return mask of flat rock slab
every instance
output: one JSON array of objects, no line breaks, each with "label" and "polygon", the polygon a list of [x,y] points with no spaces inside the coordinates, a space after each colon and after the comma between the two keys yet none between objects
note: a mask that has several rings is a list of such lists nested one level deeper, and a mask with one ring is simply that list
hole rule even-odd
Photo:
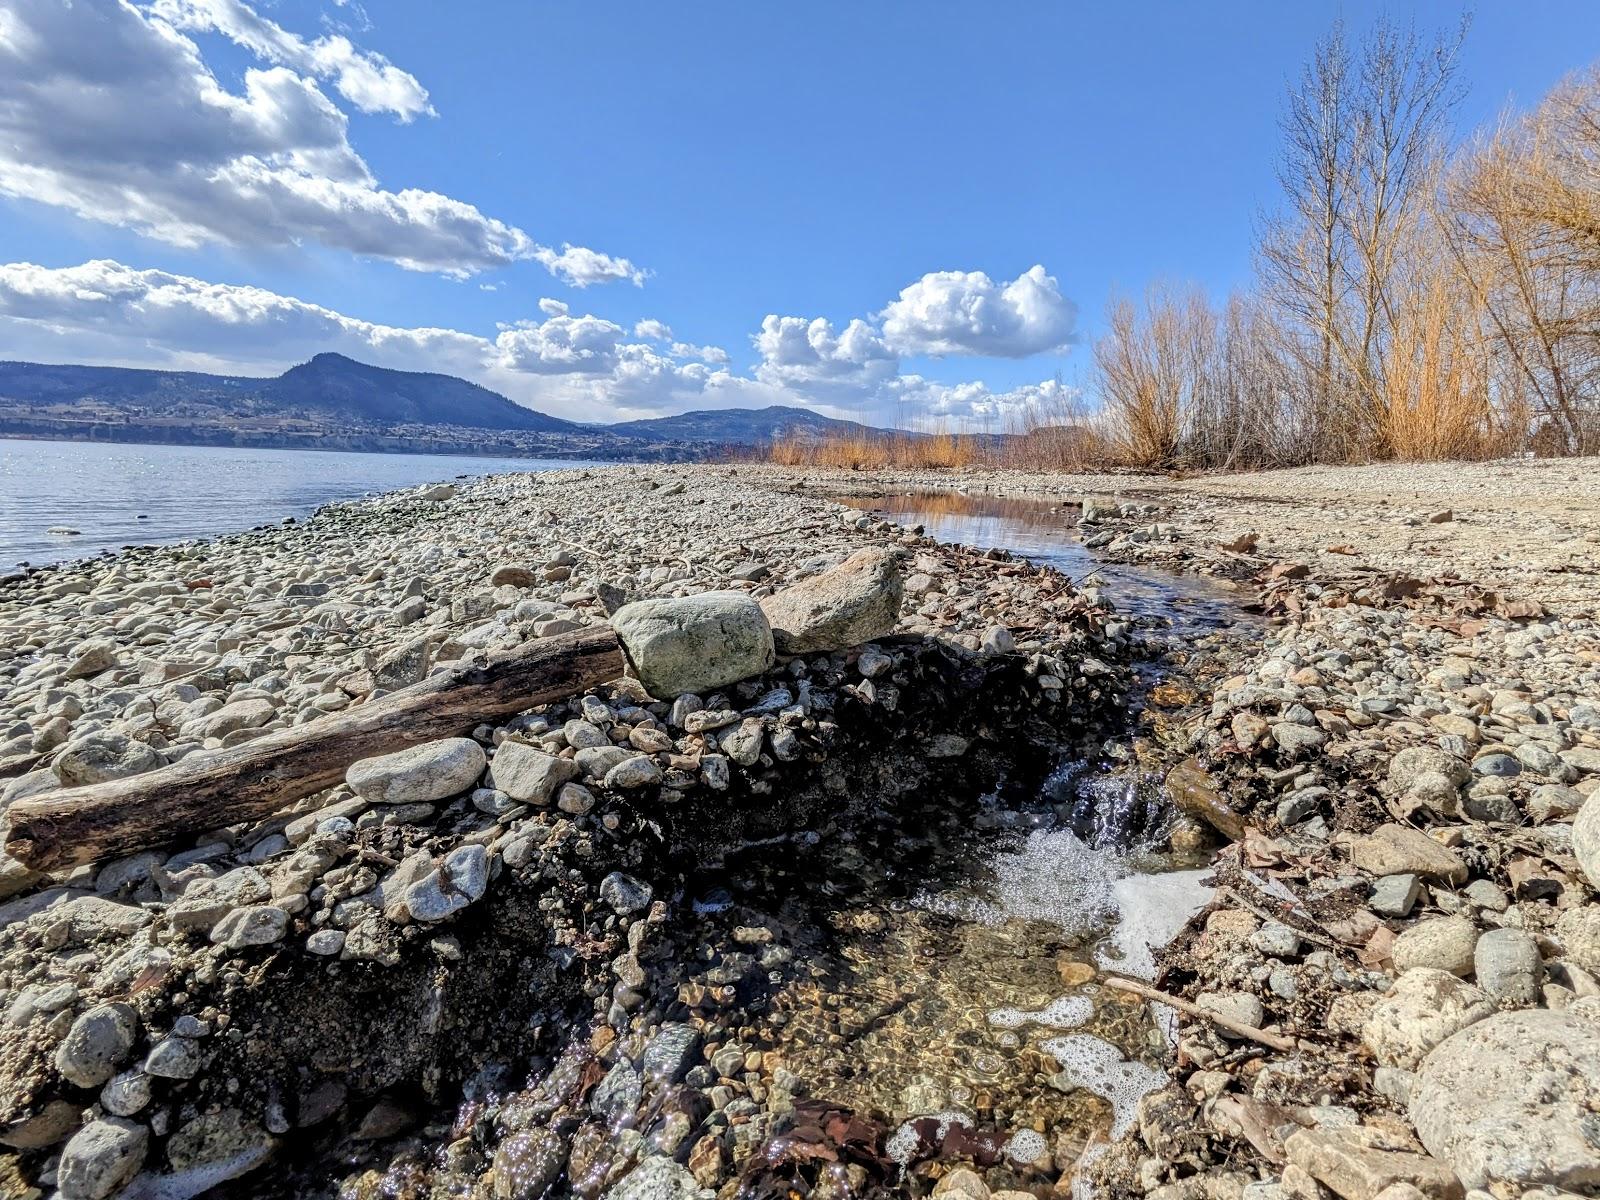
[{"label": "flat rock slab", "polygon": [[1368,835],[1353,839],[1349,846],[1350,857],[1355,866],[1377,876],[1412,873],[1428,878],[1442,879],[1457,884],[1464,883],[1468,877],[1467,867],[1458,855],[1426,834],[1406,826],[1391,823],[1383,825]]},{"label": "flat rock slab", "polygon": [[1425,1147],[1437,1158],[1449,1164],[1469,1188],[1487,1188],[1493,1183],[1511,1185],[1512,1191],[1548,1186],[1581,1193],[1600,1185],[1600,1014],[1593,1000],[1579,1005],[1588,1012],[1532,1010],[1499,1013],[1471,1025],[1442,1042],[1424,1059],[1410,1093],[1409,1114]]},{"label": "flat rock slab", "polygon": [[857,551],[838,566],[763,599],[760,605],[771,625],[777,652],[790,655],[847,649],[892,633],[898,623],[904,592],[900,554],[892,549],[873,547]]}]

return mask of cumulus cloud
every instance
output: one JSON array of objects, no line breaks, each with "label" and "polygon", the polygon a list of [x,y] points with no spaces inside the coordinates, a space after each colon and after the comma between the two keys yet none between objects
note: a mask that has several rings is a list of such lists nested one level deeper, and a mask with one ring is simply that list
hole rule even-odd
[{"label": "cumulus cloud", "polygon": [[635,336],[643,339],[655,341],[670,341],[673,335],[669,326],[660,320],[649,318],[636,322],[634,329]]},{"label": "cumulus cloud", "polygon": [[1008,283],[998,284],[983,272],[931,272],[906,288],[880,313],[884,342],[900,355],[966,355],[1017,358],[1063,349],[1072,339],[1077,307],[1062,296],[1057,280],[1038,264]]},{"label": "cumulus cloud", "polygon": [[913,374],[896,379],[890,387],[901,411],[912,413],[920,422],[953,420],[957,422],[992,426],[1009,418],[1033,414],[1051,418],[1068,414],[1079,397],[1080,391],[1057,378],[996,392],[981,382],[941,384]]},{"label": "cumulus cloud", "polygon": [[301,74],[332,81],[338,92],[364,113],[389,113],[406,123],[421,115],[435,115],[424,87],[413,75],[393,65],[382,55],[357,49],[346,36],[335,34],[308,40],[288,31],[237,0],[157,0],[150,9],[177,30],[220,33],[264,61],[285,66]]},{"label": "cumulus cloud", "polygon": [[541,263],[552,275],[573,287],[582,288],[595,284],[617,281],[631,282],[636,286],[643,286],[647,273],[627,259],[612,256],[564,242],[560,253],[549,247],[536,247],[531,256]]},{"label": "cumulus cloud", "polygon": [[887,347],[879,334],[863,320],[854,319],[838,332],[827,319],[768,315],[752,340],[762,359],[756,377],[769,385],[792,389],[805,397],[833,402],[863,398],[898,374],[898,357]]},{"label": "cumulus cloud", "polygon": [[[630,262],[571,245],[555,251],[464,201],[420,188],[384,189],[348,139],[348,117],[317,85],[326,78],[357,108],[409,118],[428,111],[426,92],[412,76],[339,36],[305,41],[233,0],[160,0],[150,9],[120,0],[0,0],[0,194],[69,210],[83,219],[126,227],[171,244],[297,245],[308,242],[391,261],[410,269],[464,276],[521,260],[538,260],[560,279],[582,285],[616,278],[641,282],[645,273]],[[270,65],[245,69],[239,91],[228,90],[206,64],[190,32],[214,28]]]}]

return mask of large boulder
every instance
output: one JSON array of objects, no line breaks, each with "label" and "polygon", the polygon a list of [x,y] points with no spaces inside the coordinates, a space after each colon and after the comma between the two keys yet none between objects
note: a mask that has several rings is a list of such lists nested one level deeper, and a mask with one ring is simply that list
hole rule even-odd
[{"label": "large boulder", "polygon": [[772,627],[777,651],[786,654],[799,654],[847,649],[892,633],[898,623],[904,592],[900,553],[891,549],[874,547],[858,551],[836,567],[765,598],[760,604]]},{"label": "large boulder", "polygon": [[347,769],[346,782],[362,798],[374,803],[397,804],[428,803],[455,795],[471,786],[483,771],[487,760],[483,748],[473,739],[459,737],[436,740],[398,751],[358,761]]},{"label": "large boulder", "polygon": [[713,592],[679,598],[658,598],[625,605],[610,620],[641,683],[652,696],[665,700],[686,693],[707,692],[763,672],[772,664],[774,650],[773,633],[760,605],[746,594],[735,592]]},{"label": "large boulder", "polygon": [[1597,788],[1586,800],[1573,825],[1572,838],[1574,854],[1592,889],[1600,893],[1600,788]]},{"label": "large boulder", "polygon": [[1362,1040],[1380,1065],[1414,1070],[1430,1051],[1454,1034],[1495,1012],[1495,1002],[1484,992],[1444,970],[1418,966],[1402,974],[1374,1006],[1362,1030]]},{"label": "large boulder", "polygon": [[1498,1183],[1511,1194],[1542,1187],[1587,1193],[1600,1184],[1600,1134],[1595,1113],[1600,1110],[1600,1025],[1593,1012],[1525,1010],[1495,1014],[1453,1035],[1434,1048],[1423,1061],[1410,1090],[1409,1114],[1426,1149],[1449,1165],[1469,1188],[1482,1189]]}]

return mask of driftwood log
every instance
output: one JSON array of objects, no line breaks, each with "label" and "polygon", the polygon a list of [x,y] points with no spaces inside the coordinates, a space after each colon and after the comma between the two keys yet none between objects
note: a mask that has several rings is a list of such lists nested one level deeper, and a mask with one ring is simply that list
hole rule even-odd
[{"label": "driftwood log", "polygon": [[303,797],[338,784],[355,761],[465,732],[484,720],[562,699],[625,674],[620,640],[608,625],[531,642],[477,664],[462,665],[375,700],[226,749],[194,752],[170,766],[135,776],[29,797],[10,806],[6,852],[36,870],[58,869],[162,846],[185,835],[268,817]]}]

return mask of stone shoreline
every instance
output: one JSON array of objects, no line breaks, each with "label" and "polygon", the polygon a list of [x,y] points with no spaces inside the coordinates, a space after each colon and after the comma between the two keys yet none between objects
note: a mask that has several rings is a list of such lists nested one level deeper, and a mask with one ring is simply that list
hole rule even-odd
[{"label": "stone shoreline", "polygon": [[[371,786],[337,788],[277,820],[49,880],[0,858],[0,1097],[0,1179],[23,1194],[184,1196],[234,1176],[269,1194],[255,1166],[301,1137],[369,1147],[403,1136],[410,1123],[395,1086],[448,1095],[451,1058],[493,1061],[520,1050],[549,1067],[526,1090],[466,1079],[465,1126],[439,1131],[444,1167],[357,1171],[344,1194],[539,1196],[560,1171],[583,1196],[761,1192],[747,1165],[800,1124],[852,1137],[850,1120],[810,1110],[777,1057],[726,1072],[717,1031],[762,976],[791,969],[779,936],[736,928],[692,987],[675,941],[673,880],[718,847],[866,817],[860,806],[917,806],[936,777],[975,797],[1003,773],[1043,768],[1040,749],[1131,734],[1122,716],[1137,631],[1054,573],[922,539],[822,499],[827,493],[917,486],[921,477],[799,476],[766,468],[622,468],[485,480],[333,507],[300,524],[40,572],[0,593],[4,797],[150,769],[180,755],[305,722],[420,678],[434,666],[594,623],[625,600],[734,588],[765,596],[869,546],[900,546],[909,576],[898,636],[862,650],[805,652],[722,694],[664,705],[625,685],[472,732],[476,753],[523,746],[573,762],[563,785],[512,790],[452,776],[450,793],[373,798]],[[1473,524],[1400,514],[1431,536],[1352,574],[1345,552],[1307,551],[1320,526],[1282,534],[1241,525],[1232,508],[1151,487],[1126,509],[1111,501],[1125,483],[959,474],[942,485],[1091,502],[1082,514],[1108,556],[1223,574],[1272,616],[1264,632],[1225,640],[1226,679],[1203,678],[1175,662],[1162,740],[1190,762],[1173,797],[1238,838],[1219,855],[1217,900],[1163,956],[1157,987],[1300,1047],[1276,1051],[1183,1016],[1166,1089],[1150,1093],[1111,1152],[1042,1136],[1033,1163],[967,1150],[984,1175],[929,1161],[908,1180],[875,1175],[871,1155],[845,1156],[852,1191],[1061,1191],[1079,1167],[1109,1192],[1185,1197],[1442,1197],[1484,1187],[1502,1200],[1542,1186],[1582,1193],[1600,1186],[1600,1053],[1600,847],[1572,824],[1600,778],[1600,634],[1564,576],[1529,590],[1486,549],[1460,556],[1487,588],[1399,574]],[[395,1016],[370,1047],[373,1011]]]}]

